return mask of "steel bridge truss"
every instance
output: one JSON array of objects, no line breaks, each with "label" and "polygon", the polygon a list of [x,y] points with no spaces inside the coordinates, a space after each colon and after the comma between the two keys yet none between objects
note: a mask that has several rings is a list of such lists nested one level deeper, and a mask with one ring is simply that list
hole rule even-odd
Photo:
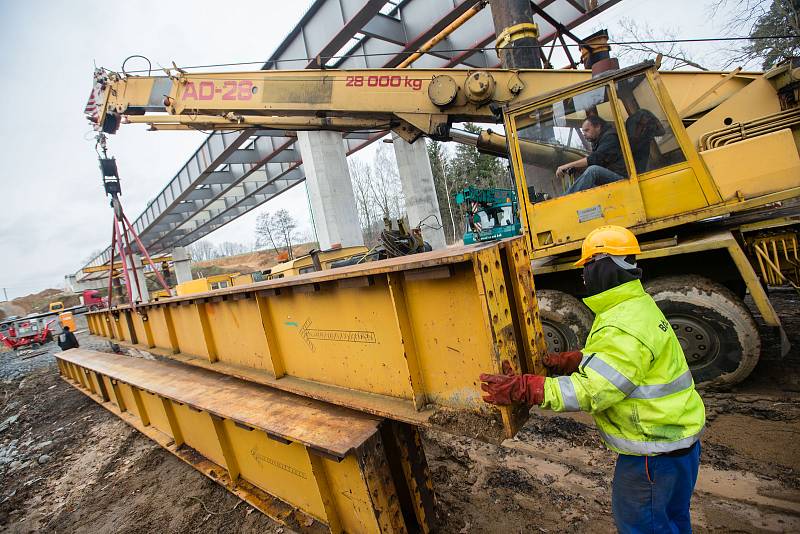
[{"label": "steel bridge truss", "polygon": [[[188,245],[303,182],[305,174],[293,131],[251,129],[246,131],[216,132],[211,134],[132,225],[151,253],[167,252],[176,247]],[[316,0],[261,69],[367,68],[394,67],[476,4],[474,0]],[[486,7],[417,60],[414,68],[484,68],[499,66],[496,51],[486,48],[493,46],[495,35],[490,9]],[[621,0],[541,0],[532,3],[540,34],[543,62],[549,64],[554,48],[561,45],[567,51],[566,39],[577,40],[571,30]],[[348,156],[382,137],[386,132],[352,132],[342,138]],[[110,263],[112,251],[109,247],[84,267],[91,267]],[[78,271],[78,280],[98,275]]]}]

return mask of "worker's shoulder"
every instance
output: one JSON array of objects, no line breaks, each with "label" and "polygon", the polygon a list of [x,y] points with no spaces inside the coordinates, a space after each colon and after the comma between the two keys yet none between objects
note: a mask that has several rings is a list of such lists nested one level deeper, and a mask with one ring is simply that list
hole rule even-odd
[{"label": "worker's shoulder", "polygon": [[634,337],[654,353],[658,353],[664,344],[668,342],[671,328],[660,309],[649,294],[642,292],[642,293],[619,303],[603,313],[599,320],[598,328],[612,327]]}]

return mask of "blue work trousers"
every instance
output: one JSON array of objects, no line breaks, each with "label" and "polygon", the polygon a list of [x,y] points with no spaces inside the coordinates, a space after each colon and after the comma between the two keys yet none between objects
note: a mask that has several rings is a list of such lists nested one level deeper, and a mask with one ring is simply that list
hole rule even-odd
[{"label": "blue work trousers", "polygon": [[567,190],[567,194],[585,190],[625,179],[624,177],[608,169],[598,165],[589,165],[586,169]]},{"label": "blue work trousers", "polygon": [[692,533],[690,518],[690,502],[698,474],[700,450],[700,445],[697,441],[687,453],[679,456],[633,456],[620,454],[617,461],[612,486],[612,511],[618,531],[623,534]]}]

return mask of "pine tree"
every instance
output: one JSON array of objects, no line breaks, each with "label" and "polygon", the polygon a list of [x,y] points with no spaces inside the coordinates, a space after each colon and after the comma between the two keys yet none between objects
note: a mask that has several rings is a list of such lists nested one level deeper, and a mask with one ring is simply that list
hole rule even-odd
[{"label": "pine tree", "polygon": [[[509,188],[511,182],[506,163],[500,158],[490,155],[480,153],[476,147],[464,144],[458,144],[455,149],[455,153],[451,165],[452,172],[458,189],[471,185],[482,188],[489,188],[496,187]],[[478,134],[482,129],[473,123],[465,123],[463,128],[468,132]]]},{"label": "pine tree", "polygon": [[[766,70],[791,57],[800,57],[800,0],[773,0],[771,7],[757,19],[750,34],[751,42],[743,49],[753,56],[762,58],[762,66]],[[774,36],[784,36],[786,35],[795,35],[791,38],[770,38]]]}]

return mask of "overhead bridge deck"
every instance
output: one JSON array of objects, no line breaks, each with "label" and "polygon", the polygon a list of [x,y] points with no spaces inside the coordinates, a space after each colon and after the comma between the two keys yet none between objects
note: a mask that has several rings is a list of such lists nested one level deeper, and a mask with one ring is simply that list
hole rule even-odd
[{"label": "overhead bridge deck", "polygon": [[198,368],[171,362],[159,362],[74,348],[56,355],[62,377],[119,417],[255,507],[298,532],[429,532],[434,504],[428,470],[416,428],[298,396]]},{"label": "overhead bridge deck", "polygon": [[[491,407],[482,401],[478,377],[482,372],[501,372],[502,362],[508,360],[517,372],[543,372],[540,359],[546,348],[539,319],[528,253],[521,238],[438,251],[324,271],[150,303],[89,313],[90,332],[163,356],[294,393],[413,424],[430,424],[438,410],[451,410],[482,426],[497,439],[512,436],[527,416],[527,410]],[[433,421],[448,421],[460,427],[460,418],[435,417]]]}]

